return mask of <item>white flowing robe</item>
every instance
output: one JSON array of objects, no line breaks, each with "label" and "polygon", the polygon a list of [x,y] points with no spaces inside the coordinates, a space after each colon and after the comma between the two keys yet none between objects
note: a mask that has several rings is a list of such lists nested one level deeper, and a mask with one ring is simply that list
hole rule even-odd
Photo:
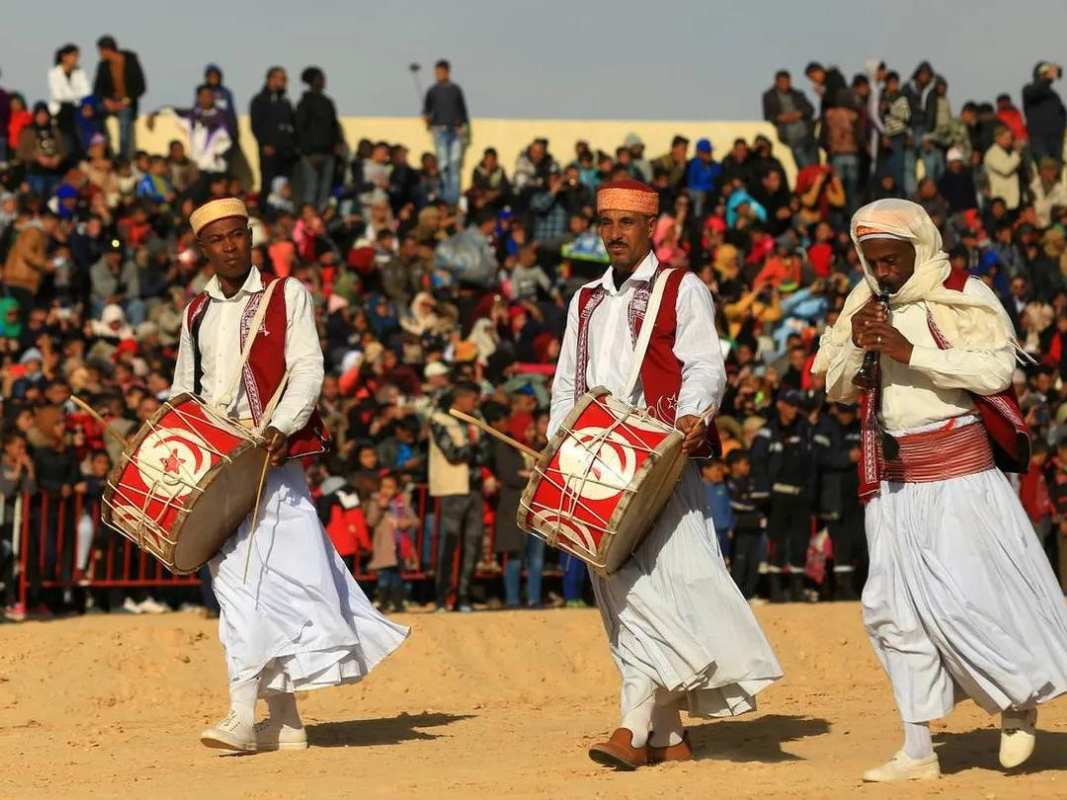
[{"label": "white flowing robe", "polygon": [[[1035,532],[1006,476],[997,469],[933,483],[882,482],[880,494],[866,505],[865,516],[871,568],[862,597],[864,623],[873,646],[887,672],[903,720],[920,723],[947,715],[958,700],[969,697],[989,713],[1043,703],[1067,690],[1067,605]],[[1015,360],[1012,346],[939,349],[928,328],[926,303],[918,302],[892,308],[891,322],[915,347],[909,366],[883,356],[882,419],[888,431],[897,435],[935,429],[956,418],[958,424],[979,424],[970,394],[992,395],[1010,386]],[[849,341],[834,346],[825,336],[828,397],[837,401],[852,401],[858,392],[851,382],[864,354]],[[986,285],[973,279],[966,282],[965,292],[999,310],[999,302]],[[1004,315],[1007,336],[999,338],[1009,342],[1015,337]]]},{"label": "white flowing robe", "polygon": [[[676,705],[696,716],[724,716],[755,709],[755,695],[782,675],[781,669],[746,600],[731,579],[720,552],[703,485],[696,466],[690,463],[649,535],[623,568],[607,577],[593,576],[592,580],[613,656],[622,676],[621,706],[624,715],[657,691],[675,693],[664,705]],[[725,372],[714,321],[714,305],[709,291],[694,274],[686,274],[680,285],[677,302],[677,336],[673,351],[683,365],[683,379],[677,402],[677,416],[698,415],[718,407],[725,385]],[[632,398],[621,397],[634,357],[627,311],[638,281],[648,281],[658,265],[651,252],[619,289],[615,288],[611,270],[589,286],[603,285],[606,294],[589,321],[587,386],[604,386],[621,399],[639,407],[644,406],[640,385]],[[553,388],[549,436],[553,435],[573,406],[577,353],[578,295],[572,301]]]},{"label": "white flowing robe", "polygon": [[[221,608],[219,634],[226,653],[230,682],[242,682],[260,676],[259,694],[307,690],[359,680],[403,642],[409,629],[391,622],[376,611],[352,577],[321,526],[299,463],[292,462],[268,472],[254,538],[250,536],[250,519],[246,519],[210,563],[214,592]],[[297,280],[284,281],[287,321],[284,352],[291,378],[270,424],[289,436],[304,427],[316,405],[323,377],[323,364],[308,291]],[[227,391],[239,358],[239,323],[248,298],[264,289],[258,271],[253,269],[239,293],[226,299],[213,277],[205,289],[212,298],[199,329],[202,376],[201,397],[210,404]],[[193,392],[193,357],[191,337],[184,319],[172,393]],[[242,385],[227,412],[235,418],[251,417]],[[245,562],[252,549],[246,582]]]}]

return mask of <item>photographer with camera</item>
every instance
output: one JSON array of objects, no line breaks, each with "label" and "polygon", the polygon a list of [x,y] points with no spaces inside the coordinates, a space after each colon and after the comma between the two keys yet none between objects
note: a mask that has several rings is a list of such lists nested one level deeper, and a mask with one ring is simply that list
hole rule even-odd
[{"label": "photographer with camera", "polygon": [[1067,111],[1060,96],[1052,87],[1054,81],[1062,78],[1062,66],[1048,62],[1041,62],[1033,69],[1033,81],[1022,88],[1023,107],[1030,136],[1031,152],[1034,159],[1038,161],[1043,157],[1050,157],[1062,163],[1065,127],[1067,127]]}]

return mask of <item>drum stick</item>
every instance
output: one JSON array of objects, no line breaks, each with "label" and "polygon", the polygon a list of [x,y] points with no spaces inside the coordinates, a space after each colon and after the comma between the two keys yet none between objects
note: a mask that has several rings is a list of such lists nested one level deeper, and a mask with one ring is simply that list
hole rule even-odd
[{"label": "drum stick", "polygon": [[243,576],[243,583],[247,583],[247,573],[250,561],[250,557],[255,538],[256,526],[260,505],[261,497],[266,475],[270,464],[271,456],[267,451],[258,484],[256,499],[250,523],[250,531]]},{"label": "drum stick", "polygon": [[94,418],[94,419],[101,427],[104,433],[110,435],[125,448],[127,445],[127,440],[111,428],[109,423],[105,421],[103,417],[88,404],[75,395],[71,394],[71,399],[77,406]]},{"label": "drum stick", "polygon": [[540,456],[539,452],[500,432],[493,428],[483,421],[472,416],[466,414],[455,409],[450,409],[449,414],[454,417],[470,424],[474,425],[486,433],[492,436],[529,456],[536,461]]}]

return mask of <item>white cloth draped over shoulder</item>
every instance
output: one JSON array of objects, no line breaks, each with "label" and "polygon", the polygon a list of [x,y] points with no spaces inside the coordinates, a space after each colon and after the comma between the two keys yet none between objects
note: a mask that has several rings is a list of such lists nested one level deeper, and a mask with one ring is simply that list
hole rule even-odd
[{"label": "white cloth draped over shoulder", "polygon": [[[247,518],[210,563],[213,588],[221,608],[219,634],[225,650],[230,682],[239,683],[259,676],[259,694],[308,690],[359,680],[403,642],[409,630],[386,619],[371,604],[341,560],[320,523],[299,462],[269,470],[254,538]],[[285,335],[285,356],[291,377],[271,424],[288,435],[303,427],[318,401],[323,375],[323,362],[307,290],[296,280],[285,280],[287,328]],[[211,301],[199,331],[202,371],[202,396],[209,404],[230,385],[238,360],[240,319],[250,296],[264,290],[257,271],[253,269],[239,293],[226,299],[214,277],[207,286]],[[173,393],[192,391],[193,360],[191,335],[183,321]],[[229,412],[237,418],[251,418],[242,387]]]},{"label": "white cloth draped over shoulder", "polygon": [[[749,606],[726,570],[706,503],[703,485],[695,466],[690,464],[647,538],[623,569],[607,577],[593,576],[593,584],[613,655],[622,677],[622,711],[624,715],[657,691],[674,693],[670,702],[700,717],[743,713],[755,708],[755,695],[782,675],[780,667]],[[698,414],[719,405],[725,385],[725,372],[714,321],[714,305],[709,291],[693,273],[681,281],[677,300],[678,330],[674,351],[683,365],[683,382],[677,404],[677,415]],[[649,281],[658,265],[651,253],[622,285],[616,288],[611,269],[589,286],[602,285],[606,295],[590,319],[587,386],[604,386],[619,396],[629,375],[634,351],[627,311],[639,281]],[[577,295],[572,301],[553,388],[549,434],[553,435],[573,406],[577,349]],[[640,408],[644,401],[639,387],[627,401]]]},{"label": "white cloth draped over shoulder", "polygon": [[[1067,605],[1032,525],[1006,476],[996,469],[933,483],[882,482],[880,493],[864,509],[871,567],[862,598],[864,623],[874,649],[888,673],[900,713],[906,722],[923,722],[947,715],[957,701],[969,697],[988,712],[1032,707],[1067,691]],[[980,281],[970,279],[961,293],[941,288],[948,267],[938,232],[922,208],[906,201],[886,199],[860,209],[853,218],[853,241],[858,224],[909,239],[916,249],[915,274],[890,301],[890,321],[915,347],[909,365],[882,357],[882,418],[887,431],[898,436],[954,425],[979,424],[970,394],[992,395],[1009,387],[1015,362],[1015,331],[995,295]],[[814,371],[827,373],[827,394],[832,401],[852,401],[857,394],[852,381],[864,354],[852,344],[849,318],[871,295],[871,288],[863,282],[851,293],[840,321],[823,336]],[[939,350],[929,330],[928,311],[954,347]]]}]

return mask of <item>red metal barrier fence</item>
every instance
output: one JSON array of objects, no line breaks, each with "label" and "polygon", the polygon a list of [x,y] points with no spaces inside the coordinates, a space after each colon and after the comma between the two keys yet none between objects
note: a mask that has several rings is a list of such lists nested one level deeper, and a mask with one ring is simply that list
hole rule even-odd
[{"label": "red metal barrier fence", "polygon": [[[73,493],[67,496],[39,492],[33,495],[24,494],[15,502],[12,546],[16,555],[18,601],[24,609],[29,591],[35,586],[43,589],[79,586],[94,588],[143,588],[196,586],[200,582],[196,575],[176,576],[128,539],[101,523],[99,500],[87,501],[82,495]],[[439,533],[439,501],[430,497],[426,485],[416,487],[414,504],[419,521],[414,543],[418,567],[402,571],[405,581],[425,581],[433,578],[437,561]],[[499,577],[507,556],[497,565],[493,555],[495,532],[491,511],[487,511],[488,522],[475,578],[483,580]],[[372,581],[378,576],[364,567],[370,552],[357,552],[345,560],[357,581]],[[462,547],[457,546],[452,566],[454,586],[458,573]],[[425,535],[427,518],[432,509],[433,524],[429,537]],[[548,576],[560,574],[549,568],[544,574]]]}]

